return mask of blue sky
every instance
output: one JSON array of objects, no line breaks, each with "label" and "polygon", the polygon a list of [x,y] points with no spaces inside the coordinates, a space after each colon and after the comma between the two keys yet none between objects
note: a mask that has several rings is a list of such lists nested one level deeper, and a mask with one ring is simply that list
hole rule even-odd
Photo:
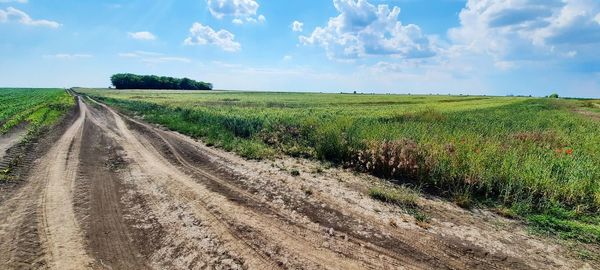
[{"label": "blue sky", "polygon": [[436,93],[505,95],[509,94],[542,95],[557,92],[563,96],[600,97],[600,1],[594,0],[257,0],[137,0],[130,1],[19,0],[0,0],[0,85],[19,87],[61,87],[80,86],[107,87],[111,74],[121,72],[187,77],[211,82],[219,89],[286,91],[354,91],[384,93]]}]

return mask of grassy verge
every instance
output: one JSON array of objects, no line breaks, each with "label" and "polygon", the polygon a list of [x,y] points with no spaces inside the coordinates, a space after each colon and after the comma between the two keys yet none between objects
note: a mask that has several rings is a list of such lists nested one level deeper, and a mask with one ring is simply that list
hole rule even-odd
[{"label": "grassy verge", "polygon": [[[136,114],[148,121],[160,124],[249,158],[267,158],[278,154],[319,159],[388,179],[396,179],[422,187],[423,191],[445,197],[464,207],[483,205],[505,209],[505,213],[526,221],[533,227],[557,237],[597,242],[600,220],[591,218],[599,214],[600,205],[600,123],[573,112],[577,108],[588,106],[586,101],[538,99],[476,97],[370,96],[304,94],[225,93],[168,94],[153,92],[124,92],[88,91],[95,97],[130,114]],[[384,193],[371,195],[388,201]]]}]

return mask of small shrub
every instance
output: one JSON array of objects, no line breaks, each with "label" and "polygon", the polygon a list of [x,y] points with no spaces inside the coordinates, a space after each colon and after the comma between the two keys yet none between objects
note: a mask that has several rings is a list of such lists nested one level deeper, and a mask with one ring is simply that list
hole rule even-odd
[{"label": "small shrub", "polygon": [[472,197],[470,193],[465,191],[465,192],[455,192],[452,199],[455,204],[462,208],[466,209],[470,209],[473,205],[473,201]]},{"label": "small shrub", "polygon": [[509,208],[501,206],[496,208],[495,207],[492,211],[500,216],[511,219],[515,219],[518,218],[517,212],[516,214],[515,211],[510,208]]},{"label": "small shrub", "polygon": [[428,223],[431,221],[431,217],[425,213],[424,213],[420,211],[416,211],[412,214],[416,221],[422,223]]},{"label": "small shrub", "polygon": [[292,176],[299,176],[300,174],[299,170],[296,169],[292,169],[290,173]]}]

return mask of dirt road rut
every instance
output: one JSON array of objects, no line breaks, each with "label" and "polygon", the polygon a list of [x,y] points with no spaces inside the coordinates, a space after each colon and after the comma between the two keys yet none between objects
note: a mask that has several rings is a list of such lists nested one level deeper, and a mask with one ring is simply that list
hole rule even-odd
[{"label": "dirt road rut", "polygon": [[[448,228],[448,222],[435,220],[428,231],[406,220],[411,218],[397,208],[370,200],[364,193],[366,182],[335,168],[321,175],[293,177],[279,167],[292,162],[292,166],[310,166],[298,161],[248,162],[231,154],[207,147],[183,135],[161,129],[121,114],[111,108],[87,98],[78,98],[79,112],[48,149],[39,152],[20,183],[0,205],[0,269],[319,269],[488,269],[583,268],[591,266],[560,253],[561,247],[547,241],[514,232],[510,235],[497,237],[461,235]],[[487,225],[472,225],[456,222],[456,230],[476,229],[491,230]],[[465,220],[471,214],[449,209],[444,216]],[[514,245],[517,252],[502,248]],[[550,256],[539,251],[549,251],[556,253]]]}]

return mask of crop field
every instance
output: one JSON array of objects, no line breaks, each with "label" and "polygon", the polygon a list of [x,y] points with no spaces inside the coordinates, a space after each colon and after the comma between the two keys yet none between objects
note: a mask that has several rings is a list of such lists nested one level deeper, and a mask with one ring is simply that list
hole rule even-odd
[{"label": "crop field", "polygon": [[600,242],[600,161],[600,126],[597,101],[514,97],[374,95],[287,93],[256,93],[223,91],[203,92],[115,91],[87,89],[80,91],[127,112],[141,116],[148,121],[160,124],[249,158],[262,159],[280,154],[316,159],[400,182],[416,189],[444,197],[465,208],[477,205],[489,207],[504,215],[524,219],[537,231],[588,242]]},{"label": "crop field", "polygon": [[6,133],[17,126],[26,123],[29,129],[33,131],[45,126],[48,126],[56,122],[68,109],[74,105],[73,98],[66,93],[63,89],[20,89],[0,88],[0,134]]}]

